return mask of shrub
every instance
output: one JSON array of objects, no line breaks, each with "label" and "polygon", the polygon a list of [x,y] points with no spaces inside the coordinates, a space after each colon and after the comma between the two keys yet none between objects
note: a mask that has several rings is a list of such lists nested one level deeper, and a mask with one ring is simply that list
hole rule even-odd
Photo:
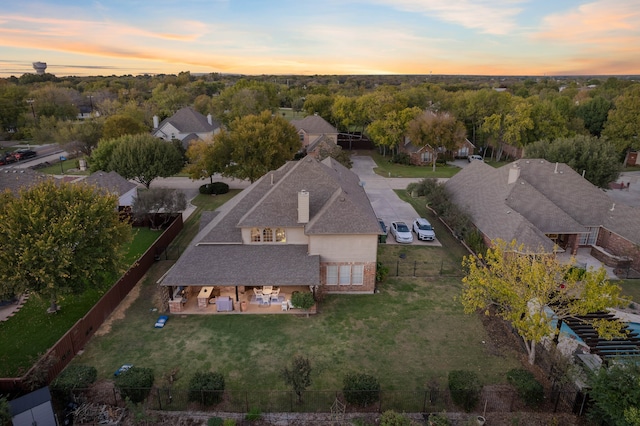
[{"label": "shrub", "polygon": [[314,305],[315,301],[312,294],[309,292],[293,292],[292,295],[291,301],[294,307],[304,309],[306,310],[310,308]]},{"label": "shrub", "polygon": [[128,399],[135,404],[143,402],[148,395],[154,382],[154,374],[152,369],[139,367],[132,367],[125,371],[115,378],[115,384],[123,398]]},{"label": "shrub", "polygon": [[383,413],[380,419],[379,426],[411,426],[416,424],[410,420],[406,415],[396,412],[392,410],[388,410]]},{"label": "shrub", "polygon": [[225,381],[224,377],[221,373],[213,372],[196,372],[189,382],[189,392],[188,397],[189,401],[193,401],[200,402],[205,405],[211,405],[220,402],[225,388]]},{"label": "shrub", "polygon": [[384,281],[388,275],[389,273],[389,268],[382,263],[382,262],[378,261],[377,263],[376,270],[376,283],[380,283]]},{"label": "shrub", "polygon": [[408,154],[403,152],[401,152],[394,155],[393,156],[391,160],[394,163],[406,165],[410,165],[411,163],[410,158]]},{"label": "shrub", "polygon": [[361,406],[366,406],[379,400],[380,392],[380,384],[376,378],[370,375],[362,373],[350,373],[345,376],[343,382],[343,393],[346,401],[349,403]]},{"label": "shrub", "polygon": [[262,415],[260,409],[256,408],[250,408],[248,413],[245,415],[245,419],[249,421],[256,421],[261,419]]},{"label": "shrub", "polygon": [[445,413],[431,413],[428,418],[428,422],[429,426],[448,426],[451,424],[448,417],[447,417]]},{"label": "shrub", "polygon": [[200,186],[199,189],[200,194],[205,194],[209,195],[214,194],[224,194],[229,192],[229,187],[227,183],[221,182],[212,182],[214,183],[205,184]]},{"label": "shrub", "polygon": [[473,371],[461,370],[453,370],[449,372],[448,380],[448,384],[452,399],[455,404],[462,407],[465,411],[469,412],[475,407],[479,400],[481,388],[477,374]]},{"label": "shrub", "polygon": [[209,418],[207,422],[207,426],[223,426],[224,422],[222,418],[218,417],[211,417],[213,418]]},{"label": "shrub", "polygon": [[541,404],[544,398],[544,390],[542,385],[537,381],[532,373],[524,369],[513,369],[507,372],[507,381],[515,387],[519,395],[528,406],[535,407]]},{"label": "shrub", "polygon": [[77,365],[73,364],[64,369],[53,382],[51,386],[53,392],[64,398],[68,396],[73,389],[86,389],[97,380],[97,371],[95,367],[84,365]]}]

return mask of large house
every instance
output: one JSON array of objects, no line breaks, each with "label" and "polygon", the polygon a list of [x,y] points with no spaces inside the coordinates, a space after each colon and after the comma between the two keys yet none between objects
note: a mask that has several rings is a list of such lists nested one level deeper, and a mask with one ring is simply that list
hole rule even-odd
[{"label": "large house", "polygon": [[[339,131],[319,115],[311,115],[299,120],[291,120],[290,122],[297,130],[303,148],[305,148],[308,152],[313,150],[313,145],[322,139],[324,143],[331,143],[337,146]],[[311,149],[307,149],[311,146]]]},{"label": "large house", "polygon": [[[411,164],[421,166],[433,164],[434,155],[440,156],[446,154],[445,149],[442,147],[435,148],[430,145],[417,145],[413,144],[409,137],[405,137],[403,142],[398,147],[399,152],[402,152],[408,155]],[[475,153],[475,145],[466,138],[456,146],[455,150],[450,153],[454,158],[466,158]]]},{"label": "large house", "polygon": [[154,116],[154,128],[152,134],[156,137],[161,138],[167,141],[180,140],[185,149],[193,141],[210,139],[221,130],[221,125],[213,119],[210,114],[206,116],[196,111],[190,107],[184,107],[179,110],[173,115],[158,123],[158,117]]},{"label": "large house", "polygon": [[[220,294],[220,288],[235,289],[230,294],[238,302],[249,300],[252,295],[251,288],[277,287],[285,294],[290,294],[292,289],[303,289],[328,293],[373,293],[375,285],[377,245],[380,228],[373,209],[357,175],[329,157],[321,162],[313,158],[307,157],[299,161],[289,162],[280,168],[266,174],[224,205],[210,221],[202,226],[200,231],[162,281],[161,285],[168,288],[167,296],[170,312],[183,311],[184,298],[208,291],[212,294]],[[206,301],[199,307],[206,308]]]},{"label": "large house", "polygon": [[474,161],[446,182],[445,187],[455,203],[469,213],[473,222],[488,244],[493,240],[499,239],[509,242],[515,239],[530,250],[548,253],[565,250],[575,255],[580,247],[590,247],[592,255],[610,266],[615,267],[630,261],[632,268],[638,270],[640,265],[640,209],[621,204],[615,204],[605,192],[588,181],[566,164],[549,162],[543,159],[522,159],[496,169],[480,161]]}]

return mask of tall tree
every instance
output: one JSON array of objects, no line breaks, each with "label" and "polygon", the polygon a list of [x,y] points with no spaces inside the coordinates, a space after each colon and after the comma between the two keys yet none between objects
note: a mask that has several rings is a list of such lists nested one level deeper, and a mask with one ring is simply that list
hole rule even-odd
[{"label": "tall tree", "polygon": [[407,134],[414,146],[421,147],[427,145],[432,148],[433,156],[433,169],[435,172],[437,156],[440,151],[453,151],[460,143],[464,142],[466,135],[466,130],[462,122],[458,121],[454,116],[446,112],[435,113],[430,111],[425,111],[410,122],[408,126]]},{"label": "tall tree", "polygon": [[63,293],[76,293],[94,284],[104,272],[110,273],[121,272],[123,266],[123,247],[131,240],[131,226],[119,220],[117,209],[118,198],[111,194],[98,192],[95,188],[80,184],[57,183],[52,180],[45,180],[22,191],[17,196],[7,193],[3,194],[4,201],[0,205],[0,238],[2,242],[0,249],[0,296],[7,296],[28,291],[51,298],[51,311],[56,311],[59,296]]},{"label": "tall tree", "polygon": [[600,137],[608,116],[609,112],[613,105],[613,103],[601,96],[596,96],[580,104],[576,109],[576,115],[582,119],[586,128],[592,135]]},{"label": "tall tree", "polygon": [[522,147],[527,141],[527,132],[534,128],[534,124],[531,115],[531,106],[524,98],[516,97],[507,94],[501,98],[500,106],[496,112],[485,118],[481,128],[483,132],[492,138],[493,144],[497,146],[496,160],[500,160],[504,149],[505,143],[517,147]]},{"label": "tall tree", "polygon": [[169,177],[181,171],[184,165],[183,155],[175,145],[147,134],[139,134],[135,135],[126,135],[116,139],[102,140],[94,151],[90,167],[91,171],[101,170],[106,171],[115,171],[126,179],[132,179],[144,185],[148,188],[153,180],[159,177]]},{"label": "tall tree", "polygon": [[134,119],[128,115],[120,114],[116,114],[106,118],[103,127],[103,133],[102,137],[105,139],[111,139],[120,137],[126,135],[134,135],[148,132],[148,129],[142,121]]},{"label": "tall tree", "polygon": [[524,158],[543,158],[550,162],[567,163],[572,169],[581,174],[591,183],[602,188],[608,188],[608,184],[617,180],[621,169],[619,154],[615,145],[605,139],[600,139],[593,136],[578,135],[570,138],[563,138],[552,141],[539,141],[525,147]]},{"label": "tall tree", "polygon": [[332,114],[332,109],[334,98],[332,95],[324,94],[310,94],[305,97],[303,106],[303,110],[309,115],[317,114],[332,124],[334,121]]},{"label": "tall tree", "polygon": [[209,178],[211,183],[213,183],[213,175],[217,173],[222,173],[226,167],[228,159],[228,155],[221,155],[214,145],[213,141],[197,141],[190,144],[187,150],[186,155],[188,162],[185,171],[191,179],[195,180]]},{"label": "tall tree", "polygon": [[[622,305],[629,301],[620,296],[621,288],[607,281],[605,269],[589,270],[582,275],[568,264],[561,264],[554,255],[537,254],[514,241],[508,244],[498,239],[487,251],[485,256],[468,256],[464,258],[463,265],[467,270],[467,275],[463,279],[463,288],[461,300],[466,313],[473,313],[479,310],[489,314],[491,308],[495,308],[496,314],[510,323],[524,341],[527,350],[529,363],[534,365],[536,353],[536,346],[544,337],[554,336],[558,329],[552,325],[555,319],[558,323],[565,318],[576,317]],[[609,338],[619,335],[622,324],[616,321],[598,320],[584,320],[593,326],[602,337]],[[553,310],[554,315],[547,314],[550,306]]]},{"label": "tall tree", "polygon": [[79,122],[73,121],[68,121],[61,123],[57,126],[57,133],[55,139],[60,146],[64,148],[67,152],[79,152],[89,157],[92,151],[97,145],[103,133],[103,120],[98,118],[93,118]]},{"label": "tall tree", "polygon": [[277,93],[277,87],[273,84],[264,82],[242,79],[232,86],[222,91],[219,96],[214,98],[212,103],[214,115],[226,125],[228,125],[234,120],[249,115],[257,115],[266,110],[275,113],[279,105]]},{"label": "tall tree", "polygon": [[409,124],[421,111],[418,107],[404,109],[400,111],[391,111],[385,115],[384,119],[375,120],[370,124],[367,131],[369,136],[380,149],[385,156],[388,148],[392,153],[402,142],[407,131]]},{"label": "tall tree", "polygon": [[169,222],[174,215],[185,210],[187,203],[184,192],[171,188],[152,188],[145,190],[140,190],[134,199],[132,209],[135,216],[142,219],[148,218],[152,229],[160,229]]},{"label": "tall tree", "polygon": [[221,174],[241,179],[247,179],[253,182],[269,171],[279,168],[287,161],[292,160],[294,156],[301,148],[300,140],[296,130],[288,121],[277,115],[272,115],[270,111],[265,111],[258,115],[251,115],[235,119],[230,125],[229,131],[222,131],[214,136],[214,155],[219,157],[226,165]]},{"label": "tall tree", "polygon": [[621,95],[614,100],[614,108],[609,113],[608,118],[603,131],[603,135],[606,136],[614,142],[621,153],[631,149],[640,149],[640,84],[635,84],[629,88]]}]

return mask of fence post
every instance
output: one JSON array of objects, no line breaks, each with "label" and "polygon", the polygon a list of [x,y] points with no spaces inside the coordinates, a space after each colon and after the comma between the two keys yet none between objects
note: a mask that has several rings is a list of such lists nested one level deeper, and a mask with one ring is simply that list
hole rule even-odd
[{"label": "fence post", "polygon": [[416,273],[417,261],[414,261],[413,276],[414,277],[416,277]]},{"label": "fence post", "polygon": [[159,410],[162,410],[162,405],[161,401],[160,388],[157,388],[157,394],[158,404]]},{"label": "fence post", "polygon": [[246,411],[248,414],[249,410],[248,395],[248,393],[245,389],[245,399]]},{"label": "fence post", "polygon": [[112,388],[114,400],[114,406],[117,406],[117,399],[116,388],[114,387]]},{"label": "fence post", "polygon": [[441,276],[443,273],[443,262],[441,259],[440,274]]},{"label": "fence post", "polygon": [[382,393],[384,392],[380,391],[379,394],[379,403],[378,412],[381,413],[382,411]]},{"label": "fence post", "polygon": [[293,396],[294,392],[292,390],[290,393],[289,391],[290,397],[290,412],[293,412],[293,398],[294,400]]},{"label": "fence post", "polygon": [[399,261],[397,260],[396,275],[397,278],[399,275]]},{"label": "fence post", "polygon": [[423,404],[423,408],[422,412],[425,413],[426,411],[427,400],[429,391],[425,389],[424,394]]}]

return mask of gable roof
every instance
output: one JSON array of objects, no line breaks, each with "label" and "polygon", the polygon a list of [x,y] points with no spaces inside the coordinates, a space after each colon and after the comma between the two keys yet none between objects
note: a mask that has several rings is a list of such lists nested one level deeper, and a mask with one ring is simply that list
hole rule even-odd
[{"label": "gable roof", "polygon": [[[308,255],[308,245],[276,244],[242,244],[242,228],[261,227],[272,227],[303,228],[306,235],[334,235],[379,234],[379,222],[357,175],[329,157],[321,162],[308,156],[301,160],[288,162],[276,170],[269,172],[222,206],[214,217],[206,216],[207,221],[176,263],[163,279],[162,285],[237,285],[240,281],[244,285],[303,285],[319,283],[320,258],[316,255]],[[307,190],[309,194],[309,223],[298,223],[298,191]],[[247,260],[251,258],[251,268],[247,267]]]},{"label": "gable roof", "polygon": [[473,162],[446,182],[445,186],[455,202],[470,213],[479,230],[492,239],[500,238],[507,242],[516,239],[532,250],[542,248],[546,251],[553,250],[553,244],[545,234],[590,232],[588,228],[602,226],[625,237],[636,244],[640,243],[640,209],[622,205],[613,207],[612,201],[606,193],[589,182],[565,164],[550,163],[543,159],[523,159],[496,169],[482,162]]},{"label": "gable roof", "polygon": [[107,172],[101,171],[97,171],[84,179],[80,182],[95,186],[99,188],[104,189],[119,196],[122,196],[138,186],[136,184],[129,181],[114,171]]},{"label": "gable roof", "polygon": [[213,119],[211,125],[207,118],[202,114],[196,111],[191,107],[183,107],[170,117],[166,118],[159,124],[158,129],[161,129],[165,124],[170,124],[182,133],[202,133],[211,132],[220,127],[220,124]]},{"label": "gable roof", "polygon": [[338,130],[319,115],[311,115],[299,120],[291,120],[290,123],[295,127],[297,131],[303,131],[308,134],[333,134],[338,133]]}]

